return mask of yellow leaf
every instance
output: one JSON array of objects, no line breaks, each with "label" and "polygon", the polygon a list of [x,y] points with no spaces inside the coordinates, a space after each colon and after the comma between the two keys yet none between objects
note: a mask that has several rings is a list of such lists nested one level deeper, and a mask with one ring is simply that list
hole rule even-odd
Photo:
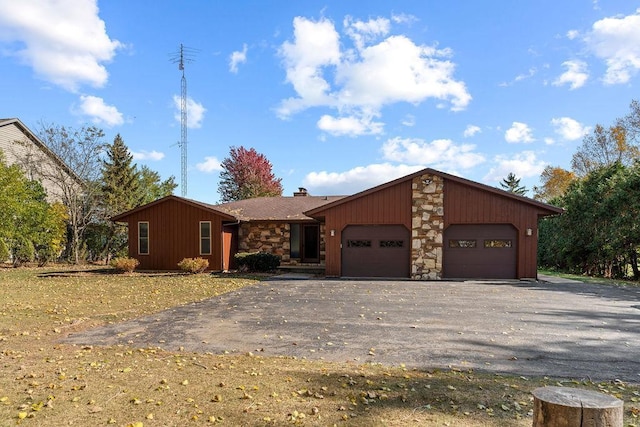
[{"label": "yellow leaf", "polygon": [[27,412],[19,412],[18,415],[18,419],[25,419],[27,416]]}]

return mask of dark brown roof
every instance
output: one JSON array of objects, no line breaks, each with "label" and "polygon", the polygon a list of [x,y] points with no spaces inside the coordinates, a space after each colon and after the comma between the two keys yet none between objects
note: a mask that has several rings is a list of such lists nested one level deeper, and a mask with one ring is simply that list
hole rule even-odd
[{"label": "dark brown roof", "polygon": [[208,211],[218,214],[226,220],[235,220],[236,218],[222,211],[216,209],[215,206],[189,199],[180,197],[173,195],[169,195],[149,203],[119,214],[110,218],[111,221],[117,222],[125,220],[128,216],[156,205],[170,200],[174,200]]},{"label": "dark brown roof", "polygon": [[501,196],[517,200],[517,201],[538,207],[548,215],[560,214],[565,210],[533,199],[500,189],[466,179],[429,168],[427,168],[411,174],[355,194],[327,204],[305,211],[304,214],[316,218],[322,218],[327,209],[340,205],[390,187],[402,182],[427,174],[439,176],[446,180],[450,180]]},{"label": "dark brown roof", "polygon": [[213,205],[186,198],[170,195],[147,204],[117,215],[111,218],[111,221],[122,221],[132,214],[169,200],[174,200],[215,213],[230,221],[261,221],[274,220],[282,221],[313,220],[302,212],[340,199],[346,196],[311,196],[289,197],[265,197],[249,199],[221,204]]},{"label": "dark brown roof", "polygon": [[213,209],[226,213],[241,221],[256,221],[279,220],[283,221],[308,220],[313,219],[303,213],[306,211],[311,210],[344,198],[346,196],[308,196],[288,197],[281,196],[277,197],[264,197],[248,199],[211,206]]}]

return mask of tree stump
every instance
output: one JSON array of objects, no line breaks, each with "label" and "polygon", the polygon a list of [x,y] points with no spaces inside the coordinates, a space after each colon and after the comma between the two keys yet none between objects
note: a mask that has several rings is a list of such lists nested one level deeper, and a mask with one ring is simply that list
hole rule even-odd
[{"label": "tree stump", "polygon": [[623,401],[606,394],[587,390],[565,387],[542,387],[533,390],[534,402],[533,427],[623,427]]}]

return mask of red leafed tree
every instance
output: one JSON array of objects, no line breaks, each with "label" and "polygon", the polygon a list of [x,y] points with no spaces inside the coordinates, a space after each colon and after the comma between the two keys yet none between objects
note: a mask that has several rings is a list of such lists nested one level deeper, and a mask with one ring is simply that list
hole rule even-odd
[{"label": "red leafed tree", "polygon": [[253,148],[248,150],[241,146],[239,147],[231,147],[229,156],[223,160],[221,165],[223,169],[220,175],[220,182],[218,188],[222,201],[225,202],[241,200],[251,198],[269,196],[277,196],[281,195],[283,191],[280,178],[276,178],[272,171],[272,165],[264,155],[258,152]]}]

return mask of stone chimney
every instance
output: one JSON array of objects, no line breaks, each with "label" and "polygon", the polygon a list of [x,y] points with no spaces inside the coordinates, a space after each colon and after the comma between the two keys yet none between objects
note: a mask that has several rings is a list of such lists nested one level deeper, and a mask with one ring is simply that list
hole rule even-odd
[{"label": "stone chimney", "polygon": [[308,196],[307,188],[299,187],[298,191],[293,193],[293,196],[296,197],[301,197]]}]

